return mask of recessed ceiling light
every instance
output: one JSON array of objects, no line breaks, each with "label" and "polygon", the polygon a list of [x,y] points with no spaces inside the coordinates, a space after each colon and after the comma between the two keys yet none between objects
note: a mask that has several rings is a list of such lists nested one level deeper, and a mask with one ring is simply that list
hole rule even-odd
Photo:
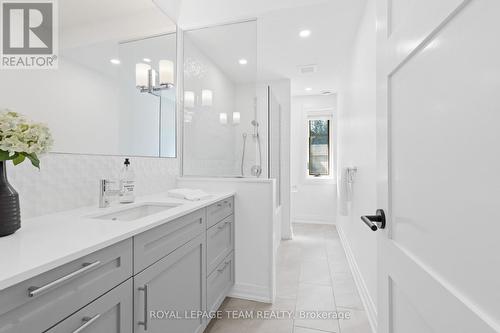
[{"label": "recessed ceiling light", "polygon": [[143,61],[149,63],[151,62],[151,59],[149,58],[143,58]]},{"label": "recessed ceiling light", "polygon": [[110,62],[115,65],[118,65],[122,62],[118,59],[110,59]]},{"label": "recessed ceiling light", "polygon": [[311,87],[307,87],[308,88],[304,88],[306,89],[304,90],[309,92],[313,90]]},{"label": "recessed ceiling light", "polygon": [[239,59],[239,61],[238,61],[240,65],[246,65],[248,63],[247,59],[241,58],[243,59]]},{"label": "recessed ceiling light", "polygon": [[299,36],[303,38],[306,38],[310,36],[311,35],[311,31],[309,30],[302,30],[301,32],[300,30]]}]

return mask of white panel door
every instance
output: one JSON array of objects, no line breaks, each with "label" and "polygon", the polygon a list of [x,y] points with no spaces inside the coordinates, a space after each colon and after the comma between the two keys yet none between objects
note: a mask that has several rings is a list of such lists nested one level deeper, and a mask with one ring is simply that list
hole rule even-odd
[{"label": "white panel door", "polygon": [[377,0],[377,95],[377,150],[379,207],[386,211],[387,227],[378,231],[379,249],[378,333],[460,333],[479,333],[500,332],[500,116],[500,0]]}]

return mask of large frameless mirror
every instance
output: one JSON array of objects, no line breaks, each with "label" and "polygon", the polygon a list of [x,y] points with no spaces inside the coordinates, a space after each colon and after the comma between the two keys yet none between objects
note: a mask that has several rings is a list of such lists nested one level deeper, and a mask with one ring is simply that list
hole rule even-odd
[{"label": "large frameless mirror", "polygon": [[71,153],[163,157],[176,157],[176,113],[175,72],[176,64],[176,25],[149,0],[65,0],[59,2],[59,63],[57,69],[18,70],[14,69],[2,71],[0,78],[0,109],[9,109],[23,114],[34,120],[48,125],[54,137],[54,152]]}]

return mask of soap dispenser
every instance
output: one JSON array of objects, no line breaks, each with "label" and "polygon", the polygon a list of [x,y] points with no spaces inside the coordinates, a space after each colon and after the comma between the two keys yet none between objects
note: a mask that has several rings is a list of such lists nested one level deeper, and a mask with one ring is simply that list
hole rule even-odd
[{"label": "soap dispenser", "polygon": [[135,176],[134,172],[131,167],[129,158],[126,158],[120,176],[120,184],[121,190],[120,199],[120,203],[133,203],[135,200]]}]

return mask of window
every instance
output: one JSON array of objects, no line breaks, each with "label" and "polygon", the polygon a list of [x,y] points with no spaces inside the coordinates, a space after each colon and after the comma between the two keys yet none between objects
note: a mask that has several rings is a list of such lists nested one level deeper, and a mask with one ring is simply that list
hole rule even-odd
[{"label": "window", "polygon": [[309,140],[308,149],[309,153],[308,164],[308,172],[310,176],[318,177],[323,176],[330,176],[330,120],[326,119],[316,119],[312,120],[308,120],[309,136]]}]

